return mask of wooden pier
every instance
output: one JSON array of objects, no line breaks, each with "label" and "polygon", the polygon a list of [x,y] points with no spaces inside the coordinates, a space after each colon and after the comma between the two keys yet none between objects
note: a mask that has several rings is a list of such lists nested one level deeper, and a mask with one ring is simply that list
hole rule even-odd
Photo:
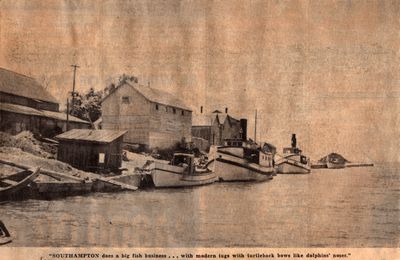
[{"label": "wooden pier", "polygon": [[[115,178],[109,178],[101,176],[97,174],[84,172],[89,177],[82,178],[82,177],[70,175],[41,168],[40,171],[40,175],[50,177],[43,180],[39,178],[35,180],[29,188],[31,190],[27,193],[31,195],[43,195],[47,196],[58,195],[63,195],[65,196],[79,194],[93,192],[127,191],[136,191],[139,187],[120,181]],[[28,169],[32,167],[27,165],[3,160],[0,159],[0,163],[23,169]]]}]

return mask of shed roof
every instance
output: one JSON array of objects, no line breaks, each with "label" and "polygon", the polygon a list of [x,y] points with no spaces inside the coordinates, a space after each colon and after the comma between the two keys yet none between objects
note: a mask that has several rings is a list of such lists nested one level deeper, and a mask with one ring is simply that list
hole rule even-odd
[{"label": "shed roof", "polygon": [[56,99],[38,83],[35,79],[25,75],[2,68],[0,68],[0,91],[6,93],[24,97],[34,99],[45,101],[53,103],[58,103]]},{"label": "shed roof", "polygon": [[[5,111],[20,114],[35,116],[40,116],[54,119],[64,121],[66,121],[66,115],[65,113],[49,111],[45,110],[41,110],[25,106],[7,103],[0,102],[0,111]],[[91,123],[70,115],[69,118],[70,122],[85,123],[89,124]]]},{"label": "shed roof", "polygon": [[110,143],[117,139],[118,138],[124,135],[127,131],[107,130],[99,130],[79,129],[74,129],[67,132],[61,134],[55,137],[56,139],[63,140],[71,141],[72,140],[80,141],[84,141],[100,143]]}]

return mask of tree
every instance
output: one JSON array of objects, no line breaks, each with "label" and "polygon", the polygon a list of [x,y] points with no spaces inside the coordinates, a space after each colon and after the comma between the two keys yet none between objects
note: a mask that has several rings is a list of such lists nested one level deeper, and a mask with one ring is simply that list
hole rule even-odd
[{"label": "tree", "polygon": [[74,100],[70,99],[70,114],[79,118],[93,122],[100,118],[101,114],[101,101],[103,97],[104,91],[96,91],[91,87],[88,92],[82,95],[77,91]]},{"label": "tree", "polygon": [[124,84],[128,81],[133,81],[134,83],[138,83],[138,77],[137,77],[133,75],[130,76],[125,74],[122,74],[119,78],[118,86],[116,87],[118,87]]}]

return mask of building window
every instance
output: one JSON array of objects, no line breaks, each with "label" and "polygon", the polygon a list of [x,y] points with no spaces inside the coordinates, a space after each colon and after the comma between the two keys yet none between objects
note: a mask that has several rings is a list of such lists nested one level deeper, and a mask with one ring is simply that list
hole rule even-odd
[{"label": "building window", "polygon": [[159,110],[159,107],[157,103],[155,107],[156,107],[156,110]]},{"label": "building window", "polygon": [[173,113],[176,114],[176,110],[177,109],[173,108]]},{"label": "building window", "polygon": [[181,114],[183,117],[184,115],[184,111],[182,109]]},{"label": "building window", "polygon": [[125,104],[129,104],[130,102],[129,96],[123,96],[122,99],[122,103]]},{"label": "building window", "polygon": [[105,154],[103,153],[99,153],[99,163],[105,163]]}]

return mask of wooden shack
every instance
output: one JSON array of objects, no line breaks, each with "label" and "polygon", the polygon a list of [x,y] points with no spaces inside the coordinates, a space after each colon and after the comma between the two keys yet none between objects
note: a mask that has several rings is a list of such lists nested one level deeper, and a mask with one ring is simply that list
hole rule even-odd
[{"label": "wooden shack", "polygon": [[96,172],[105,172],[116,171],[121,167],[122,161],[122,147],[123,137],[126,131],[98,130],[74,129],[72,130],[56,136],[56,138],[59,142],[57,159],[73,166],[73,167],[87,171]]}]

